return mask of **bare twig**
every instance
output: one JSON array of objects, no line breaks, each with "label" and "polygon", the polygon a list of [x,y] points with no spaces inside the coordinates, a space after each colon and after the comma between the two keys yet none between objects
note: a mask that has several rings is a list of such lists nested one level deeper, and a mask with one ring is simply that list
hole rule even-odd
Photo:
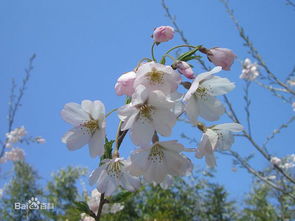
[{"label": "bare twig", "polygon": [[251,55],[257,60],[259,65],[262,66],[268,75],[268,79],[280,86],[286,89],[290,94],[295,95],[295,91],[293,90],[284,83],[279,80],[274,73],[273,74],[262,58],[258,51],[254,46],[252,42],[249,38],[245,33],[243,28],[242,27],[239,23],[234,14],[233,10],[229,7],[228,0],[220,0],[224,5],[227,11],[227,12],[234,23],[242,39],[244,40],[245,44],[250,50]]},{"label": "bare twig", "polygon": [[286,0],[286,4],[293,7],[294,10],[295,8],[295,3],[290,0]]},{"label": "bare twig", "polygon": [[246,81],[246,86],[244,90],[245,94],[244,99],[246,104],[245,109],[247,122],[248,128],[248,132],[251,137],[251,129],[250,114],[250,107],[251,101],[249,97],[249,90],[251,83],[251,81]]},{"label": "bare twig", "polygon": [[[185,36],[183,31],[181,30],[176,21],[176,16],[172,15],[167,4],[166,4],[165,0],[162,0],[162,6],[166,13],[166,15],[172,23],[176,32],[180,34],[181,39],[185,44],[190,45],[190,44],[186,37]],[[209,71],[210,69],[205,63],[202,59],[198,58],[195,60],[197,60],[204,70]]]},{"label": "bare twig", "polygon": [[263,145],[264,148],[266,148],[266,146],[276,135],[280,133],[282,129],[286,128],[295,120],[295,116],[292,116],[288,121],[280,125],[277,129],[273,130],[272,134],[266,138],[266,140]]},{"label": "bare twig", "polygon": [[[8,132],[10,132],[12,130],[16,114],[21,105],[21,101],[24,95],[24,93],[26,89],[27,84],[30,78],[30,75],[33,69],[33,62],[36,57],[36,55],[34,54],[30,57],[28,66],[25,70],[25,75],[21,85],[17,96],[15,94],[16,85],[14,79],[12,81],[11,93],[9,106],[8,113]],[[2,145],[1,153],[0,154],[0,158],[3,156],[7,142],[8,141],[6,138],[6,140]]]}]

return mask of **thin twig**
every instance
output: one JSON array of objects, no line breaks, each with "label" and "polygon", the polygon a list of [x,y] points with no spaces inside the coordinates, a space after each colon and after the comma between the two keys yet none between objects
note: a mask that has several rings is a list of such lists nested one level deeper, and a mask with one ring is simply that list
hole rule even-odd
[{"label": "thin twig", "polygon": [[263,145],[264,148],[266,148],[266,146],[276,135],[280,133],[282,129],[286,128],[295,120],[295,116],[292,116],[288,121],[280,125],[277,129],[273,130],[272,134],[266,138],[266,140]]},{"label": "thin twig", "polygon": [[258,51],[254,46],[252,42],[249,38],[245,33],[243,28],[242,27],[239,23],[234,14],[233,10],[229,7],[228,0],[220,0],[223,4],[225,7],[227,12],[231,19],[234,23],[241,37],[245,42],[245,44],[250,50],[251,55],[257,60],[259,65],[262,66],[267,73],[270,80],[279,85],[287,90],[290,94],[295,95],[295,91],[290,88],[284,83],[279,80],[274,73],[272,73],[262,58]]},{"label": "thin twig", "polygon": [[[172,15],[167,4],[166,4],[165,0],[162,0],[162,6],[166,13],[166,15],[172,23],[174,27],[175,31],[175,32],[179,33],[181,39],[185,44],[190,45],[191,45],[185,36],[183,32],[178,25],[176,21],[176,16]],[[202,59],[198,58],[195,60],[197,60],[204,70],[209,71],[210,69],[211,68],[207,67],[205,63]]]},{"label": "thin twig", "polygon": [[244,99],[246,104],[245,109],[247,122],[248,128],[248,132],[251,137],[251,129],[250,114],[250,107],[251,101],[249,97],[249,90],[251,83],[251,81],[246,81],[246,86],[244,90],[245,94]]},{"label": "thin twig", "polygon": [[[8,133],[12,130],[15,119],[16,114],[21,105],[21,101],[24,95],[24,93],[26,89],[27,84],[30,78],[30,75],[33,69],[33,62],[36,57],[36,55],[34,54],[30,57],[28,66],[25,70],[25,76],[19,89],[19,92],[17,96],[15,95],[15,91],[16,85],[14,79],[12,80],[12,84],[10,100],[8,112]],[[3,157],[3,156],[8,139],[6,139],[6,140],[2,145],[1,153],[0,154],[0,158]]]},{"label": "thin twig", "polygon": [[286,0],[286,4],[293,7],[294,10],[295,8],[295,3],[290,0]]}]

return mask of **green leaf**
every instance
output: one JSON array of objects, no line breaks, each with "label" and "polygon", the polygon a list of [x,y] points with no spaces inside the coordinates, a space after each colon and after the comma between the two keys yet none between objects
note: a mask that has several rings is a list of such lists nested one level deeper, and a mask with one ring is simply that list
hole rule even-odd
[{"label": "green leaf", "polygon": [[105,139],[105,143],[104,148],[105,150],[103,155],[101,156],[100,161],[104,160],[105,159],[111,159],[112,157],[112,146],[115,141],[116,140],[110,140],[110,142],[106,136]]},{"label": "green leaf", "polygon": [[90,216],[94,218],[96,218],[96,216],[90,209],[87,203],[83,201],[76,201],[75,203],[74,201],[74,206],[75,204],[77,211],[78,209],[81,213],[85,213]]},{"label": "green leaf", "polygon": [[177,60],[184,61],[188,58],[192,56],[199,50],[200,46],[198,46],[193,49],[180,55],[177,59]]},{"label": "green leaf", "polygon": [[165,56],[163,56],[160,62],[160,63],[164,65],[166,63],[166,59]]},{"label": "green leaf", "polygon": [[133,192],[131,192],[123,191],[119,193],[111,198],[110,201],[112,203],[116,203],[125,201],[125,200],[133,194]]},{"label": "green leaf", "polygon": [[185,62],[192,60],[197,59],[197,60],[201,58],[201,56],[196,56],[192,55],[194,56],[188,56],[182,59],[182,61],[186,61]]}]

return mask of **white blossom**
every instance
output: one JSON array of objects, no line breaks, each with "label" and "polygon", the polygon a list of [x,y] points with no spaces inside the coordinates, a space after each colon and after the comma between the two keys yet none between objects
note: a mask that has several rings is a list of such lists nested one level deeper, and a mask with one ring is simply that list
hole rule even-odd
[{"label": "white blossom", "polygon": [[137,87],[137,88],[132,98],[132,102],[118,109],[118,113],[120,120],[123,121],[122,127],[122,131],[130,129],[130,133],[132,141],[136,145],[146,145],[150,143],[153,135],[155,131],[156,131],[163,136],[170,136],[172,129],[176,122],[176,116],[173,111],[175,106],[173,101],[169,100],[163,93],[164,92],[158,90],[150,92],[143,86],[141,85]]},{"label": "white blossom", "polygon": [[243,129],[242,125],[235,123],[226,123],[224,124],[216,125],[212,127],[208,128],[205,129],[205,132],[202,136],[201,141],[198,148],[196,150],[196,156],[197,158],[201,158],[205,156],[206,162],[209,167],[213,167],[216,166],[216,162],[214,154],[214,151],[217,149],[222,150],[226,150],[230,148],[234,142],[234,137],[232,133],[233,132],[238,132],[242,130],[244,130]]},{"label": "white blossom", "polygon": [[92,172],[89,178],[90,185],[96,185],[97,189],[100,193],[105,193],[106,196],[111,196],[118,187],[119,186],[129,191],[134,191],[140,187],[140,182],[138,178],[130,175],[126,168],[130,163],[129,161],[122,158],[117,158],[113,159],[108,159],[104,160],[102,165],[93,171]]},{"label": "white blossom", "polygon": [[[96,214],[97,214],[101,198],[101,194],[97,189],[93,189],[95,190],[92,190],[91,195],[87,201],[87,203],[90,209]],[[120,211],[124,208],[124,205],[123,205],[119,203],[111,203],[113,204],[105,203],[102,210],[102,214],[110,214],[110,213],[114,214]]]},{"label": "white blossom", "polygon": [[224,113],[225,110],[223,105],[220,101],[215,98],[215,96],[223,95],[234,89],[235,85],[227,79],[219,77],[212,75],[222,70],[220,66],[214,68],[210,71],[201,74],[196,77],[187,93],[186,93],[184,97],[185,105],[185,111],[187,114],[190,121],[194,124],[197,122],[196,119],[199,115],[200,116],[209,121],[214,121],[218,120],[220,116]]},{"label": "white blossom", "polygon": [[6,151],[4,154],[4,156],[0,158],[0,163],[6,163],[8,161],[19,161],[24,159],[25,154],[23,150],[24,149],[18,148],[13,148],[9,151]]},{"label": "white blossom", "polygon": [[141,65],[140,66],[136,72],[136,78],[134,82],[134,88],[136,88],[140,85],[144,85],[149,91],[157,90],[161,90],[164,94],[168,95],[176,90],[181,81],[181,75],[174,70],[173,70],[171,66],[167,66],[157,63],[153,62],[149,62]]},{"label": "white blossom", "polygon": [[105,108],[102,102],[97,100],[95,101],[83,100],[81,104],[73,103],[67,103],[61,113],[62,118],[67,122],[75,126],[63,136],[62,141],[64,143],[66,143],[69,150],[76,150],[87,144],[89,145],[89,152],[92,157],[101,156],[104,152],[105,128]]},{"label": "white blossom", "polygon": [[279,165],[281,163],[281,159],[277,157],[271,157],[271,163],[274,164]]},{"label": "white blossom", "polygon": [[47,141],[45,139],[39,136],[35,138],[35,141],[40,144],[43,144]]},{"label": "white blossom", "polygon": [[158,184],[162,183],[167,175],[177,176],[181,176],[188,175],[192,170],[193,165],[189,159],[180,152],[187,150],[179,143],[175,140],[171,140],[173,141],[157,142],[150,146],[140,148],[132,152],[131,157],[131,164],[129,168],[131,174],[137,176],[143,176],[146,181],[150,183],[154,183]]},{"label": "white blossom", "polygon": [[259,75],[260,74],[258,68],[258,64],[254,63],[251,63],[251,60],[248,58],[246,58],[243,63],[242,75],[241,73],[240,78],[243,79],[251,81],[255,80]]},{"label": "white blossom", "polygon": [[7,142],[6,143],[6,147],[9,148],[13,146],[13,144],[17,143],[17,142],[21,141],[21,140],[27,133],[27,132],[23,125],[22,127],[18,128],[17,128],[13,130],[8,133],[6,133]]}]

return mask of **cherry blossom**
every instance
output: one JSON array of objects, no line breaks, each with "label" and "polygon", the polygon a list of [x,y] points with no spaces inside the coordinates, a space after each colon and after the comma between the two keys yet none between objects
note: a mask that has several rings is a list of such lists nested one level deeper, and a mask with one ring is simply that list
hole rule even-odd
[{"label": "cherry blossom", "polygon": [[171,66],[166,66],[158,63],[152,62],[141,64],[136,72],[136,78],[134,82],[134,88],[135,88],[139,85],[143,85],[150,91],[157,90],[161,90],[164,94],[168,95],[173,92],[175,92],[177,88],[181,81],[181,79],[180,74],[173,70]]},{"label": "cherry blossom", "polygon": [[239,132],[243,130],[243,129],[242,125],[235,123],[227,123],[223,124],[219,124],[209,128],[205,128],[205,131],[201,139],[199,146],[196,150],[196,156],[197,158],[201,158],[205,156],[206,162],[209,167],[213,167],[217,164],[216,163],[215,157],[213,152],[218,149],[221,150],[226,150],[230,148],[234,142],[234,138],[232,132]]},{"label": "cherry blossom", "polygon": [[129,168],[131,174],[135,176],[143,176],[146,181],[151,183],[155,182],[155,183],[159,184],[163,182],[167,175],[178,176],[182,176],[190,174],[192,170],[193,166],[189,158],[180,153],[187,150],[179,143],[175,140],[171,140],[173,141],[157,142],[150,146],[142,147],[136,150],[131,153],[131,164]]},{"label": "cherry blossom", "polygon": [[236,55],[229,49],[225,48],[220,48],[216,47],[216,48],[210,48],[207,54],[210,61],[217,66],[221,66],[223,70],[230,70],[230,68],[236,57]]},{"label": "cherry blossom", "polygon": [[[92,190],[91,195],[87,201],[87,203],[90,209],[96,214],[97,214],[101,198],[101,194],[97,189],[93,189],[95,190]],[[102,210],[102,214],[106,214],[113,213],[113,214],[118,212],[124,208],[124,205],[123,205],[119,203],[115,203],[111,204],[107,203],[108,204],[105,204]]]},{"label": "cherry blossom", "polygon": [[209,121],[214,121],[218,120],[220,116],[225,112],[224,107],[222,103],[214,97],[216,96],[225,94],[232,90],[236,86],[231,82],[228,79],[219,77],[212,75],[220,71],[221,71],[221,67],[214,67],[211,71],[207,72],[201,74],[196,77],[188,91],[184,96],[185,106],[185,111],[187,114],[190,121],[194,124],[196,123],[196,117],[200,116]]},{"label": "cherry blossom", "polygon": [[132,98],[132,102],[118,109],[118,113],[120,120],[123,121],[122,127],[121,129],[122,131],[130,129],[130,135],[132,140],[135,145],[148,145],[151,141],[153,135],[155,131],[156,131],[163,136],[170,136],[172,129],[176,122],[176,116],[173,111],[174,106],[174,102],[168,99],[161,91],[157,90],[150,93],[148,91],[144,86],[140,85],[137,88],[135,93]]},{"label": "cherry blossom", "polygon": [[76,103],[67,103],[61,113],[62,118],[67,122],[73,125],[75,127],[69,131],[63,136],[62,141],[64,143],[66,143],[69,150],[76,150],[87,144],[89,145],[89,152],[92,157],[101,156],[104,152],[105,128],[105,108],[102,102],[98,100],[94,101],[86,100],[81,101],[81,105]]},{"label": "cherry blossom", "polygon": [[24,149],[18,148],[13,148],[9,151],[5,152],[3,157],[0,158],[0,163],[6,163],[8,161],[19,161],[24,159],[25,155],[24,151],[22,150]]},{"label": "cherry blossom", "polygon": [[8,133],[6,133],[6,139],[7,137],[6,145],[4,145],[8,148],[12,147],[13,145],[14,144],[20,141],[21,141],[21,140],[27,133],[27,132],[23,125],[22,127],[18,128],[17,128],[13,130]]},{"label": "cherry blossom", "polygon": [[92,172],[89,178],[90,185],[96,185],[97,189],[100,193],[105,193],[105,196],[111,196],[116,190],[120,186],[125,189],[129,191],[134,191],[140,187],[140,183],[139,179],[130,175],[126,168],[126,167],[130,165],[130,162],[121,158],[116,158],[114,159],[107,159],[102,162],[103,164]]},{"label": "cherry blossom", "polygon": [[158,43],[162,42],[166,42],[172,39],[173,39],[174,35],[174,31],[173,27],[169,26],[160,26],[155,29],[153,33],[153,37],[154,41]]},{"label": "cherry blossom", "polygon": [[132,95],[134,92],[134,86],[133,88],[134,81],[136,77],[136,73],[133,71],[132,71],[124,74],[119,77],[115,86],[115,90],[117,95],[121,96],[122,95],[132,96]]},{"label": "cherry blossom", "polygon": [[194,78],[194,73],[190,65],[187,63],[183,61],[179,61],[178,63],[177,61],[176,67],[178,71],[186,77],[190,79],[194,79],[195,77]]},{"label": "cherry blossom", "polygon": [[242,75],[241,73],[240,78],[242,79],[246,79],[244,80],[252,81],[256,79],[259,75],[258,65],[255,63],[251,63],[251,60],[248,58],[246,58],[243,63]]}]

